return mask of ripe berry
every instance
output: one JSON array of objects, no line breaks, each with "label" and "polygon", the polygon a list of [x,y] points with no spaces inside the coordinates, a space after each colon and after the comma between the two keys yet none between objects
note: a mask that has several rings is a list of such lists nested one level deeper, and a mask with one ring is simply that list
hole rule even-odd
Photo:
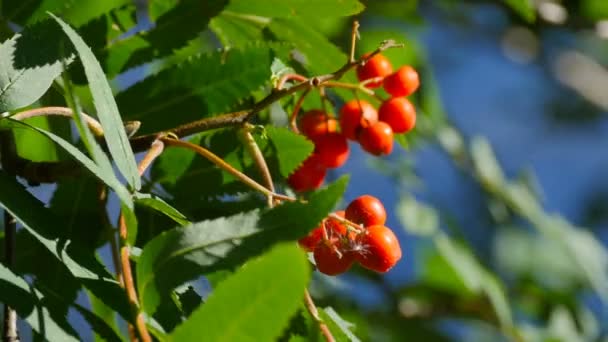
[{"label": "ripe berry", "polygon": [[318,155],[314,154],[307,158],[297,170],[288,177],[288,183],[294,191],[299,192],[313,190],[319,188],[323,182],[326,174],[326,168],[322,163]]},{"label": "ripe berry", "polygon": [[330,117],[328,114],[321,110],[311,110],[302,115],[299,124],[299,128],[303,135],[314,141],[318,136],[328,133],[333,132],[337,132],[338,125],[338,121],[335,119]]},{"label": "ripe berry", "polygon": [[[376,54],[363,65],[362,66],[358,66],[356,70],[359,81],[364,81],[372,78],[383,77],[390,75],[393,71],[392,65],[388,59],[384,56],[380,54]],[[376,88],[382,85],[382,81],[367,83],[365,87],[372,88]],[[370,53],[362,55],[366,58]]]},{"label": "ripe berry", "polygon": [[384,78],[384,89],[390,94],[394,97],[407,96],[413,93],[419,86],[419,78],[418,74],[415,69],[410,66],[403,66],[394,73]]},{"label": "ripe berry", "polygon": [[360,249],[356,255],[357,261],[364,267],[371,270],[383,273],[391,269],[402,257],[402,253],[399,242],[392,230],[382,225],[375,225],[367,228],[367,230],[359,237]]},{"label": "ripe berry", "polygon": [[415,126],[416,118],[416,112],[414,107],[409,100],[403,97],[394,97],[382,103],[378,111],[380,121],[386,122],[392,129],[394,133],[404,133],[410,130]]},{"label": "ripe berry", "polygon": [[[328,236],[328,240],[337,240],[341,239],[346,236],[347,228],[343,224],[336,220],[331,218],[326,218],[319,226],[314,229],[306,236],[298,240],[300,247],[309,252],[312,252],[323,239],[323,225],[324,223]],[[344,217],[344,211],[339,211],[335,213],[339,216]]]},{"label": "ripe berry", "polygon": [[376,156],[383,155],[387,155],[391,153],[393,145],[393,132],[391,128],[386,122],[379,121],[370,126],[362,129],[358,140],[362,148],[366,151]]},{"label": "ripe berry", "polygon": [[355,223],[364,225],[364,227],[376,225],[383,225],[386,221],[386,217],[387,215],[384,207],[380,200],[373,196],[369,195],[364,195],[357,198],[350,203],[346,209],[345,214],[345,218]]},{"label": "ripe berry", "polygon": [[340,113],[340,123],[343,135],[350,140],[356,140],[360,130],[363,128],[375,123],[378,121],[378,115],[377,111],[369,102],[362,100],[351,100],[342,107]]},{"label": "ripe berry", "polygon": [[332,247],[334,246],[339,246],[339,242],[331,242],[330,244],[320,243],[314,251],[313,256],[318,270],[322,273],[329,275],[337,275],[346,272],[353,264],[355,257],[353,253],[346,252],[342,252],[341,258]]},{"label": "ripe berry", "polygon": [[349,154],[349,147],[346,138],[340,133],[332,132],[334,133],[328,133],[318,136],[315,141],[315,153],[317,153],[321,162],[328,168],[335,168],[339,167],[345,163]]}]

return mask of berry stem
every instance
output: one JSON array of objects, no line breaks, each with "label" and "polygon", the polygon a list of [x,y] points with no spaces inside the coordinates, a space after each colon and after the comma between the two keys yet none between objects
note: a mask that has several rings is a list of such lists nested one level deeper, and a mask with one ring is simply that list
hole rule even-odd
[{"label": "berry stem", "polygon": [[327,342],[335,342],[335,339],[332,334],[328,327],[319,316],[318,310],[308,290],[309,289],[305,289],[304,298],[306,306],[311,315],[317,323],[321,332],[325,338]]},{"label": "berry stem", "polygon": [[368,95],[372,96],[376,95],[374,91],[363,86],[362,83],[358,84],[347,83],[343,82],[333,81],[329,81],[324,83],[323,84],[324,87],[331,87],[347,89],[351,89],[362,92]]},{"label": "berry stem", "polygon": [[355,20],[352,25],[351,38],[351,45],[350,50],[349,63],[353,63],[356,61],[355,58],[356,42],[359,37],[360,37],[358,29],[359,29],[359,22]]},{"label": "berry stem", "polygon": [[351,221],[334,213],[331,213],[330,215],[329,213],[329,217],[338,221],[341,223],[345,224],[352,230],[359,234],[365,231],[365,230],[362,226]]},{"label": "berry stem", "polygon": [[[248,123],[246,123],[240,131],[244,142],[245,146],[252,157],[262,177],[264,185],[268,190],[274,193],[275,190],[271,174],[264,157],[260,149],[251,132],[252,132],[254,126]],[[272,207],[274,203],[274,199],[272,195],[267,195],[267,199],[269,207]]]},{"label": "berry stem", "polygon": [[204,157],[220,168],[236,177],[236,178],[253,189],[260,192],[266,196],[270,196],[277,199],[289,201],[295,201],[298,199],[284,195],[275,193],[255,181],[246,175],[239,171],[207,149],[201,146],[189,142],[176,139],[167,135],[158,138],[168,146],[175,146],[189,149]]},{"label": "berry stem", "polygon": [[292,115],[290,119],[290,126],[293,131],[298,134],[300,133],[298,128],[297,125],[297,117],[299,113],[306,96],[310,93],[310,89],[306,89],[301,95],[297,101],[294,107]]}]

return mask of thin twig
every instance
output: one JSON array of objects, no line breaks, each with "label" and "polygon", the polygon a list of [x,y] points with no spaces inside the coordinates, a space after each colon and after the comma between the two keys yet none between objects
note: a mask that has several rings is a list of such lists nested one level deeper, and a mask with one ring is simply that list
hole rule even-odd
[{"label": "thin twig", "polygon": [[341,82],[333,81],[328,81],[324,83],[323,84],[324,87],[330,87],[347,89],[351,89],[362,92],[368,95],[372,96],[376,95],[374,91],[361,85],[362,84],[357,84]]},{"label": "thin twig", "polygon": [[320,317],[316,306],[307,288],[306,290],[305,288],[304,299],[307,309],[310,313],[317,323],[321,332],[325,338],[327,342],[335,342],[335,339],[332,334],[328,327]]},{"label": "thin twig", "polygon": [[202,156],[225,171],[231,174],[244,183],[253,189],[260,192],[266,196],[271,196],[277,199],[289,201],[295,201],[298,199],[284,195],[275,193],[272,191],[261,185],[246,175],[239,171],[207,149],[201,146],[186,141],[178,140],[167,136],[159,138],[167,145],[170,146],[176,146],[189,149]]},{"label": "thin twig", "polygon": [[[127,244],[128,238],[128,231],[125,217],[122,211],[119,218],[119,234],[121,242],[120,255],[120,259],[122,272],[123,284],[130,302],[137,310],[135,318],[135,326],[139,336],[143,342],[151,342],[152,340],[147,328],[143,314],[140,308],[134,281],[133,274],[130,262],[130,250]],[[140,177],[144,174],[146,170],[152,163],[162,152],[164,148],[164,144],[161,140],[157,139],[152,144],[148,152],[141,161],[138,166],[138,172]],[[130,339],[134,340],[132,335]]]},{"label": "thin twig", "polygon": [[350,63],[354,63],[355,62],[355,58],[356,42],[359,37],[359,30],[358,32],[359,26],[359,22],[354,20],[351,33],[351,44],[349,61]]},{"label": "thin twig", "polygon": [[[264,185],[267,189],[274,193],[275,190],[270,171],[267,165],[264,157],[262,153],[251,132],[253,128],[253,126],[249,124],[245,124],[241,130],[242,137],[244,141],[245,146],[255,163],[262,177]],[[270,194],[267,197],[269,207],[272,207],[274,203],[274,199]]]},{"label": "thin twig", "polygon": [[[16,220],[6,209],[4,212],[4,255],[5,265],[9,267],[9,268],[13,266],[15,260],[16,238]],[[4,320],[3,341],[8,342],[15,342],[20,341],[17,328],[17,315],[15,310],[6,304],[4,306]]]},{"label": "thin twig", "polygon": [[286,74],[281,77],[277,83],[276,88],[277,89],[282,89],[286,82],[290,80],[295,80],[301,82],[307,81],[309,79],[308,78],[302,75],[298,74]]},{"label": "thin twig", "polygon": [[299,130],[297,126],[297,117],[299,113],[303,103],[306,97],[310,92],[310,89],[306,89],[301,95],[298,99],[294,107],[292,114],[290,118],[290,126],[294,133],[299,133]]},{"label": "thin twig", "polygon": [[[69,118],[73,117],[74,113],[71,108],[65,107],[41,107],[20,112],[10,117],[15,120],[22,121],[30,118],[42,116],[60,116]],[[102,137],[104,134],[103,129],[101,125],[96,119],[85,113],[81,112],[83,118],[85,122],[88,126],[93,134],[98,137]]]}]

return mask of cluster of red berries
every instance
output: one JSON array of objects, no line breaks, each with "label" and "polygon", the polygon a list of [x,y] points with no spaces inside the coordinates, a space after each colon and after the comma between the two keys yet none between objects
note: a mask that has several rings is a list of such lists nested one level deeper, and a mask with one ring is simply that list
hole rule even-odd
[{"label": "cluster of red berries", "polygon": [[392,230],[384,225],[386,220],[386,212],[384,207],[378,199],[369,195],[364,195],[351,202],[344,211],[339,211],[322,221],[320,226],[316,228],[305,237],[298,241],[300,246],[313,254],[317,269],[321,272],[328,275],[336,275],[346,272],[356,261],[365,268],[378,272],[384,273],[391,269],[400,259],[402,254],[399,242]]},{"label": "cluster of red berries", "polygon": [[378,110],[371,104],[364,100],[352,100],[344,104],[340,111],[339,121],[328,113],[317,109],[304,113],[300,119],[298,125],[300,132],[316,144],[314,152],[288,179],[288,183],[297,192],[312,190],[318,188],[323,182],[328,168],[337,168],[345,163],[349,154],[349,148],[347,140],[357,141],[365,151],[377,156],[391,154],[393,146],[393,133],[405,133],[414,128],[416,120],[416,109],[406,97],[414,92],[419,86],[419,78],[417,72],[410,66],[403,66],[393,73],[393,68],[389,60],[381,54],[376,54],[356,70],[359,81],[369,88],[376,88],[382,85],[391,98],[383,102]]}]

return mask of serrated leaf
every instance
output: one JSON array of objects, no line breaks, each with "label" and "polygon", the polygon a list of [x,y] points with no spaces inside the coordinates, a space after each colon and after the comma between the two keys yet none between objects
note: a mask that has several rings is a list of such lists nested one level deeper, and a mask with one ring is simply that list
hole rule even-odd
[{"label": "serrated leaf", "polygon": [[126,113],[126,118],[145,122],[139,133],[150,133],[165,130],[209,115],[223,112],[232,108],[266,82],[270,76],[270,66],[274,57],[271,45],[254,45],[242,48],[238,48],[197,56],[181,64],[165,70],[128,89],[116,97],[122,111]]},{"label": "serrated leaf", "polygon": [[183,226],[187,225],[191,223],[183,214],[159,197],[151,194],[147,194],[137,193],[134,198],[136,205],[140,205],[145,206],[160,212],[172,219],[177,223]]},{"label": "serrated leaf", "polygon": [[158,236],[145,245],[137,267],[138,291],[143,309],[150,314],[154,313],[159,302],[162,293],[167,293],[175,286],[202,274],[222,269],[229,269],[251,257],[260,254],[272,245],[281,241],[298,239],[316,226],[334,207],[345,190],[347,179],[343,178],[327,188],[312,193],[307,204],[295,202],[283,204],[273,209],[264,211],[256,210],[224,218],[199,222],[186,227],[173,229]]},{"label": "serrated leaf", "polygon": [[168,8],[157,18],[154,26],[148,31],[140,32],[136,35],[124,39],[112,45],[111,54],[121,55],[123,62],[120,66],[120,71],[169,55],[195,37],[206,28],[210,19],[220,13],[226,4],[227,0],[200,1],[196,0],[177,1],[175,6]]},{"label": "serrated leaf", "polygon": [[[343,52],[325,36],[316,30],[309,24],[301,20],[273,19],[267,27],[278,40],[292,43],[300,55],[295,59],[312,75],[321,75],[336,71],[346,63],[348,59],[347,55]],[[341,89],[335,89],[337,94],[346,99],[352,98],[352,92]],[[341,79],[346,82],[356,83],[357,81],[353,73],[348,73]]]},{"label": "serrated leaf", "polygon": [[534,22],[536,18],[536,14],[533,2],[530,0],[502,0],[510,7],[520,16],[527,22],[530,23]]},{"label": "serrated leaf", "polygon": [[396,215],[406,230],[411,233],[423,236],[431,236],[437,232],[439,228],[439,218],[435,209],[419,202],[413,197],[409,196],[401,199],[397,205]]},{"label": "serrated leaf", "polygon": [[327,323],[332,333],[336,339],[336,341],[346,341],[359,342],[360,340],[352,333],[351,329],[354,325],[346,321],[331,307],[327,307],[320,310],[319,311],[320,314],[325,323]]},{"label": "serrated leaf", "polygon": [[[310,268],[304,253],[294,244],[283,244],[277,246],[259,258],[249,262],[219,285],[213,292],[204,305],[200,306],[187,320],[173,331],[170,341],[271,341],[279,337],[283,329],[287,324],[291,315],[298,309],[310,276]],[[206,329],[199,329],[202,325]]]},{"label": "serrated leaf", "polygon": [[61,51],[61,45],[60,31],[57,25],[46,23],[28,28],[21,33],[15,35],[10,39],[0,44],[0,113],[16,109],[30,105],[40,98],[48,89],[56,77],[60,75],[63,69],[63,64],[69,64],[72,59],[67,51]]},{"label": "serrated leaf", "polygon": [[302,135],[296,134],[285,128],[271,126],[267,126],[266,131],[274,146],[275,147],[278,159],[280,172],[283,177],[289,176],[314,150],[314,144]]},{"label": "serrated leaf", "polygon": [[92,95],[97,114],[104,131],[104,138],[107,144],[109,150],[118,168],[132,187],[138,190],[141,186],[140,178],[134,156],[128,138],[124,129],[122,120],[115,101],[110,87],[105,77],[104,71],[91,50],[82,39],[72,28],[59,18],[52,16],[62,28],[73,44],[83,65]]},{"label": "serrated leaf", "polygon": [[289,1],[277,0],[265,0],[253,2],[246,0],[232,0],[226,8],[226,11],[272,18],[283,18],[318,17],[319,13],[323,13],[324,16],[329,16],[333,17],[340,16],[351,16],[361,12],[364,8],[363,4],[356,0],[293,0]]},{"label": "serrated leaf", "polygon": [[67,22],[74,26],[79,27],[100,16],[116,8],[130,3],[130,0],[116,0],[96,1],[86,2],[74,0],[44,0],[39,2],[32,14],[26,17],[25,24],[31,24],[46,19],[49,11],[56,15],[61,16]]},{"label": "serrated leaf", "polygon": [[26,281],[15,274],[0,263],[0,302],[11,306],[19,315],[23,319],[30,325],[33,330],[40,334],[48,340],[73,341],[78,341],[78,338],[63,329],[51,316],[47,308],[39,305],[38,300],[33,300],[42,296],[40,292],[30,286]]},{"label": "serrated leaf", "polygon": [[229,14],[222,13],[211,20],[209,24],[210,29],[215,33],[224,47],[242,46],[254,41],[260,41],[264,40],[263,29],[265,24],[260,24],[245,17],[228,15]]}]

